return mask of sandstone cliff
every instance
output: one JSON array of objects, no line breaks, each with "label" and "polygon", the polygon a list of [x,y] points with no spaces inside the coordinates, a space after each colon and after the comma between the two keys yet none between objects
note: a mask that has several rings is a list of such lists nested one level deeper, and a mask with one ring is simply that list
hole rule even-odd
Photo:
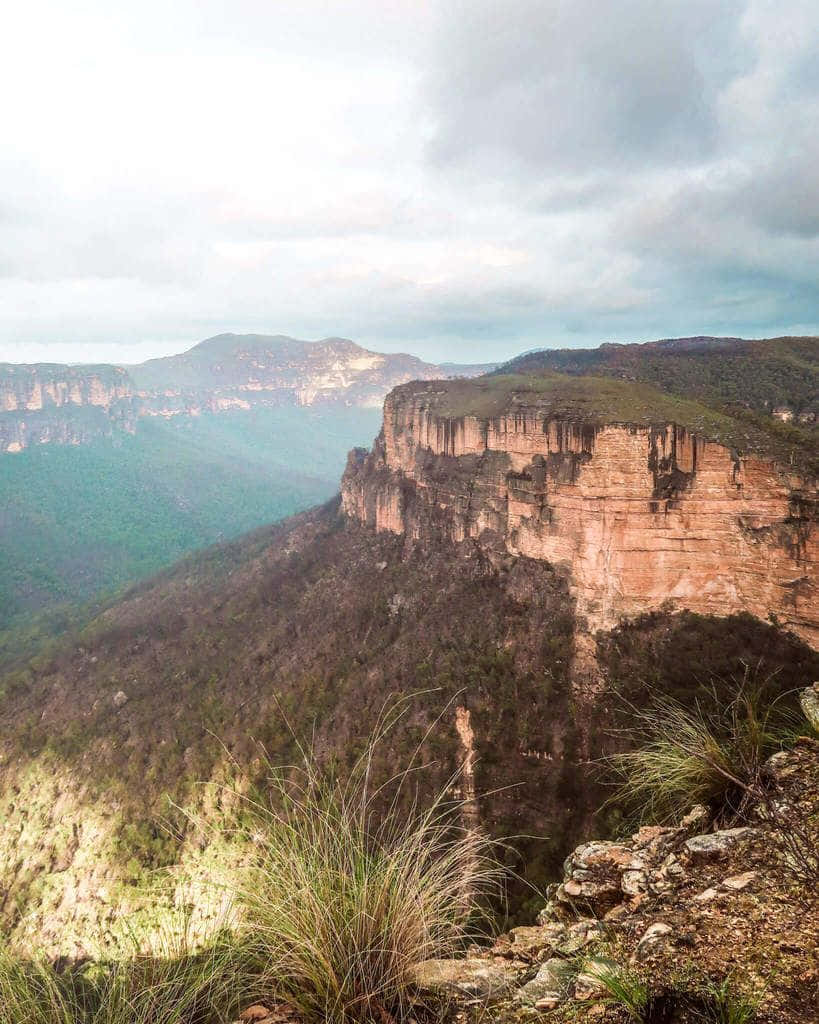
[{"label": "sandstone cliff", "polygon": [[816,485],[764,454],[744,454],[673,422],[620,422],[554,408],[532,394],[492,413],[453,415],[441,382],[395,389],[385,402],[383,429],[371,453],[353,452],[343,482],[342,497],[345,514],[380,529],[417,540],[438,533],[457,541],[469,538],[503,545],[508,552],[550,562],[567,572],[578,615],[589,631],[612,628],[618,620],[663,606],[721,615],[744,610],[763,620],[773,617],[815,647],[819,644],[819,589],[817,583]]},{"label": "sandstone cliff", "polygon": [[132,380],[123,368],[111,366],[65,366],[57,364],[0,364],[0,451],[17,452],[31,444],[44,443],[81,443],[116,428],[133,430],[137,409]]}]

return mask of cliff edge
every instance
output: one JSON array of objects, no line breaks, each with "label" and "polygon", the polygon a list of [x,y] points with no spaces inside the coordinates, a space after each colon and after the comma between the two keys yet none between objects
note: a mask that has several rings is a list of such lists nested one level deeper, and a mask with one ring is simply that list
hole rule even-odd
[{"label": "cliff edge", "polygon": [[385,401],[383,428],[370,453],[359,450],[351,454],[342,485],[342,507],[349,517],[415,541],[440,533],[454,541],[469,540],[554,564],[567,574],[578,617],[588,632],[611,628],[620,620],[663,607],[719,615],[742,612],[780,623],[814,647],[819,646],[819,605],[817,583],[816,485],[809,472],[761,435],[706,408],[666,396],[646,386],[552,374],[532,379],[488,378],[472,382],[417,382],[394,389]]}]

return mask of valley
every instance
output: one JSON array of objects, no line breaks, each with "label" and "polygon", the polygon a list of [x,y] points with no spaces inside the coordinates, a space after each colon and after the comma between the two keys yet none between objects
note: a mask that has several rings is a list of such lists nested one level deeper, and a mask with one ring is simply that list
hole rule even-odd
[{"label": "valley", "polygon": [[74,615],[71,606],[102,599],[193,551],[287,516],[329,498],[336,491],[348,449],[369,442],[378,428],[382,399],[393,385],[413,378],[476,373],[481,367],[439,368],[407,355],[381,355],[339,338],[313,343],[280,336],[227,335],[211,338],[185,353],[129,367],[0,364],[0,661],[25,648],[20,634],[46,634]]}]

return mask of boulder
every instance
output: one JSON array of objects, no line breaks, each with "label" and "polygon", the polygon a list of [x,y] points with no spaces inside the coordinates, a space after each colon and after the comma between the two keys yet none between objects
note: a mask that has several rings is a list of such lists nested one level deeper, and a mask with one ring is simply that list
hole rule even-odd
[{"label": "boulder", "polygon": [[565,936],[567,930],[565,925],[553,923],[549,923],[542,925],[516,927],[505,937],[497,942],[495,948],[501,954],[524,960],[542,960],[545,952],[551,953]]},{"label": "boulder", "polygon": [[662,922],[656,922],[649,927],[643,935],[637,945],[635,952],[635,958],[641,959],[652,954],[661,945],[668,940],[668,936],[671,934],[672,930],[671,926]]},{"label": "boulder", "polygon": [[584,844],[576,849],[564,862],[564,881],[557,889],[555,897],[558,902],[566,904],[579,904],[587,906],[597,914],[603,914],[622,899],[621,874],[628,869],[641,869],[643,864],[629,844],[597,841]]},{"label": "boulder", "polygon": [[711,833],[694,836],[685,841],[685,848],[692,859],[698,862],[719,859],[727,854],[727,852],[741,840],[752,837],[756,834],[756,830],[750,827],[739,827]]},{"label": "boulder", "polygon": [[[524,1002],[542,1009],[547,1008],[552,1008],[568,997],[569,990],[576,974],[576,968],[568,961],[556,958],[552,958],[543,963],[535,976],[517,992],[518,998]],[[539,1005],[547,1001],[551,1006]]]},{"label": "boulder", "polygon": [[420,962],[410,969],[410,982],[419,992],[439,997],[458,995],[483,999],[496,998],[504,995],[514,987],[516,976],[514,970],[499,962],[474,957],[462,959],[433,959]]}]

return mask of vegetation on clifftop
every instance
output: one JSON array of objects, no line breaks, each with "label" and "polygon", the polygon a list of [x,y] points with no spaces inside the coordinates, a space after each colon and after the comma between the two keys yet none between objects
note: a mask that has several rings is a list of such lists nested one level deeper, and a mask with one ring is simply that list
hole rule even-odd
[{"label": "vegetation on clifftop", "polygon": [[814,475],[819,474],[816,446],[810,431],[763,416],[749,409],[711,406],[693,398],[667,392],[652,384],[603,376],[576,376],[545,370],[531,373],[497,373],[467,381],[458,380],[404,385],[394,391],[396,403],[413,396],[435,415],[455,419],[470,415],[482,420],[496,419],[505,414],[532,410],[545,419],[557,418],[595,426],[615,423],[640,426],[662,425],[675,423],[706,439],[716,441],[743,454],[754,454],[775,459],[785,466]]}]

